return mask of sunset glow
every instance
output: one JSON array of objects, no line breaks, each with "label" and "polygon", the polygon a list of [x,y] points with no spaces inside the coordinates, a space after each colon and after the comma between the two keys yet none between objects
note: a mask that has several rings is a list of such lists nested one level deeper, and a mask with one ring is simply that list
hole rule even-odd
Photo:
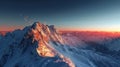
[{"label": "sunset glow", "polygon": [[0,67],[120,67],[120,0],[0,0]]},{"label": "sunset glow", "polygon": [[[38,1],[32,2],[32,4],[26,1],[22,2],[17,2],[15,3],[9,2],[7,5],[5,1],[1,2],[0,6],[3,6],[1,7],[0,16],[0,31],[5,31],[17,29],[21,28],[25,28],[23,27],[26,26],[30,24],[33,24],[33,22],[39,21],[46,24],[51,25],[55,25],[59,30],[63,29],[65,30],[88,31],[101,31],[116,32],[120,32],[120,10],[119,5],[120,7],[119,1],[89,1],[88,3],[84,1],[77,1],[73,2],[72,0],[68,2],[67,0],[63,1],[65,2],[60,1],[56,2],[47,2],[50,4],[46,4],[46,2],[44,1]],[[20,8],[22,9],[17,9]],[[64,9],[63,7],[64,5]],[[21,5],[22,4],[24,5]],[[22,6],[19,6],[20,5]]]}]

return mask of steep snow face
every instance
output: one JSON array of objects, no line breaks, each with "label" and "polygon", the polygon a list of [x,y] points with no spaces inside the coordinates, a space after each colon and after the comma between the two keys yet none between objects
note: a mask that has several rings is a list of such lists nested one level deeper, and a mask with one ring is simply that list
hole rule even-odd
[{"label": "steep snow face", "polygon": [[38,48],[36,49],[39,55],[42,56],[54,57],[55,55],[54,51],[52,50],[53,49],[48,46],[47,45],[50,39],[49,36],[50,38],[50,31],[48,27],[49,26],[47,26],[43,24],[39,24],[41,23],[37,22],[33,24],[30,30],[29,30],[27,35],[29,35],[26,37],[32,37],[33,41],[32,39],[32,42],[37,41],[38,43]]},{"label": "steep snow face", "polygon": [[38,48],[36,49],[39,55],[42,56],[54,57],[56,54],[56,53],[53,49],[55,48],[52,48],[49,44],[50,41],[59,42],[59,43],[63,43],[62,39],[56,30],[53,25],[50,26],[39,23],[41,22],[37,22],[33,24],[30,29],[27,33],[26,38],[32,37],[32,42],[33,42],[37,41],[38,43]]},{"label": "steep snow face", "polygon": [[26,27],[22,30],[16,30],[12,32],[7,33],[0,41],[0,54],[1,52],[0,57],[0,67],[75,67],[71,60],[67,58],[63,55],[58,52],[57,52],[55,48],[51,46],[50,42],[57,43],[61,44],[62,46],[64,42],[63,41],[61,37],[57,31],[52,24],[51,26],[50,26],[39,23],[41,22],[36,22],[31,26]]},{"label": "steep snow face", "polygon": [[[33,42],[36,41],[38,42],[38,46],[37,51],[40,56],[47,57],[55,57],[58,53],[61,59],[62,58],[64,62],[65,62],[71,67],[75,67],[75,66],[69,58],[64,57],[64,54],[63,57],[61,53],[58,52],[60,51],[56,51],[58,50],[54,48],[50,43],[51,42],[57,43],[61,44],[57,46],[60,46],[64,44],[64,43],[61,36],[60,36],[58,32],[55,28],[54,25],[49,26],[42,24],[39,23],[39,22],[35,22],[37,23],[34,23],[32,27],[28,33],[28,36],[32,36],[33,38]],[[54,45],[55,47],[55,44]]]}]

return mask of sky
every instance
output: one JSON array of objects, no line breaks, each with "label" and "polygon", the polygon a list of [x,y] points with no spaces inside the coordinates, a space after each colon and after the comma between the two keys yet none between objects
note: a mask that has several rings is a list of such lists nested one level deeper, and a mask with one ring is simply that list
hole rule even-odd
[{"label": "sky", "polygon": [[55,25],[58,29],[63,30],[75,30],[82,31],[80,30],[91,31],[119,31],[120,33],[120,1],[118,0],[0,0],[0,31],[5,31],[17,29],[21,29],[25,27],[26,26],[33,24],[34,22],[39,21],[42,23],[44,23],[50,25]]}]

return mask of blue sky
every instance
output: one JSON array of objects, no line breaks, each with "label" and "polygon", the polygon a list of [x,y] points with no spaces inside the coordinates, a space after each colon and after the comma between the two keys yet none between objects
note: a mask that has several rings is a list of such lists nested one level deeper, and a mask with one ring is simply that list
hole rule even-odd
[{"label": "blue sky", "polygon": [[87,30],[104,31],[120,31],[120,7],[120,1],[110,0],[74,0],[38,0],[21,0],[17,1],[13,0],[1,0],[0,3],[0,30],[8,30],[17,28],[21,28],[27,25],[29,25],[36,21],[40,21],[43,23],[57,25],[55,26],[59,29],[70,30]]}]

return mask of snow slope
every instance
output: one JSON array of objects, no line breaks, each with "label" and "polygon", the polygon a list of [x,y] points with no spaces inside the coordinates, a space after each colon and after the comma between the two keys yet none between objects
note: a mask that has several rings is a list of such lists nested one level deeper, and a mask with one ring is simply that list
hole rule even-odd
[{"label": "snow slope", "polygon": [[52,26],[48,26],[40,23],[41,22],[35,22],[33,25],[25,27],[23,30],[16,30],[10,33],[10,32],[5,35],[0,41],[0,67],[57,67],[55,66],[60,67],[68,67],[70,66],[69,63],[68,63],[63,59],[67,59],[65,58],[61,58],[54,49],[50,46],[49,42],[55,42],[62,43],[62,38],[60,38],[60,36],[56,31],[53,25]]},{"label": "snow slope", "polygon": [[[107,42],[105,37],[100,37],[100,35],[97,39],[91,32],[92,36],[91,39],[89,36],[87,39],[88,33],[87,35],[83,34],[79,34],[79,36],[73,33],[72,33],[61,35],[59,33],[53,25],[47,26],[49,25],[42,24],[39,22],[35,22],[34,24],[26,27],[22,30],[16,30],[12,32],[7,33],[5,36],[0,39],[0,67],[120,67],[120,51],[117,50],[117,51],[110,50],[109,47],[106,46],[106,44],[109,44],[109,46],[114,46],[110,43],[114,40],[110,38],[107,38]],[[119,39],[118,39],[114,41],[114,43],[119,41]],[[99,41],[100,39],[100,43]],[[106,40],[103,40],[104,39]]]},{"label": "snow slope", "polygon": [[[62,37],[63,35],[63,40],[68,43],[65,43],[69,45],[71,42],[71,45],[69,47],[71,48],[68,48],[67,53],[70,55],[71,59],[75,64],[76,65],[79,67],[120,67],[120,49],[119,51],[120,47],[119,46],[120,42],[119,35],[116,35],[112,34],[111,36],[111,32],[109,35],[108,33],[107,36],[103,36],[103,32],[101,36],[101,33],[99,33],[97,34],[93,32],[94,33],[90,32],[70,32],[64,33],[63,31]],[[104,33],[105,35],[107,34],[106,33]]]}]

